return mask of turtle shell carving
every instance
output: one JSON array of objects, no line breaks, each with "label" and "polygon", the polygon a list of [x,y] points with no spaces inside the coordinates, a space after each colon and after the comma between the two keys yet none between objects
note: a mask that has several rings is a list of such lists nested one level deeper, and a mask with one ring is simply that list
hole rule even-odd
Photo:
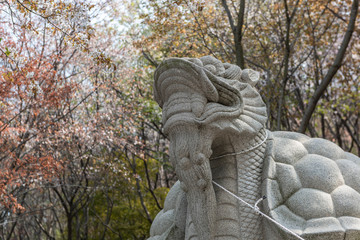
[{"label": "turtle shell carving", "polygon": [[[359,239],[360,225],[360,183],[357,179],[360,175],[360,158],[350,153],[345,152],[335,144],[327,140],[316,138],[310,138],[302,134],[289,132],[269,132],[268,153],[264,166],[262,190],[267,199],[264,203],[264,211],[277,221],[294,232],[306,239],[347,239]],[[265,239],[297,239],[284,231],[279,231],[277,226],[264,220]]]}]

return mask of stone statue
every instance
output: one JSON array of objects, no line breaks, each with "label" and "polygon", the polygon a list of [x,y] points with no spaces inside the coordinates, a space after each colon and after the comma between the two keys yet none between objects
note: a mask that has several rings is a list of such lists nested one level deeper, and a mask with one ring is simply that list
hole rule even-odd
[{"label": "stone statue", "polygon": [[302,134],[289,132],[271,132],[265,129],[267,114],[266,107],[259,94],[254,87],[259,79],[259,73],[249,69],[242,70],[237,66],[221,62],[209,56],[198,59],[184,58],[172,58],[163,62],[155,72],[155,99],[163,110],[164,130],[170,140],[170,158],[179,179],[170,191],[165,201],[164,206],[153,222],[150,233],[150,240],[204,240],[221,239],[225,240],[286,239],[298,239],[294,235],[268,220],[213,183],[214,181],[253,206],[263,196],[268,197],[259,204],[260,210],[285,227],[304,239],[347,239],[360,239],[360,159],[355,155],[345,152],[332,142],[319,138],[312,139]]}]

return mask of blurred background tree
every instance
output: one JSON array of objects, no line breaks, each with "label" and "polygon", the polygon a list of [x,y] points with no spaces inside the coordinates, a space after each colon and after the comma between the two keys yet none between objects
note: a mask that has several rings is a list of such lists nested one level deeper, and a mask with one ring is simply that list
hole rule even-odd
[{"label": "blurred background tree", "polygon": [[162,208],[165,197],[176,178],[167,153],[168,141],[162,131],[161,112],[152,95],[153,74],[159,62],[170,57],[197,57],[211,55],[223,61],[259,71],[262,77],[257,87],[268,107],[268,128],[272,130],[286,130],[302,132],[314,137],[322,137],[337,143],[346,150],[358,155],[360,151],[359,125],[360,97],[359,91],[360,35],[357,0],[253,0],[165,0],[90,0],[5,0],[0,3],[0,193],[0,239],[147,239],[153,219]]}]

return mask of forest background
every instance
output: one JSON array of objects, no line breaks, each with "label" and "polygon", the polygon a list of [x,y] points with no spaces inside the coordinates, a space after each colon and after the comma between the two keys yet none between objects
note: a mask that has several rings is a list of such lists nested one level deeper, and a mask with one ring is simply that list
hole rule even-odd
[{"label": "forest background", "polygon": [[196,57],[211,55],[223,61],[259,71],[262,77],[257,87],[268,107],[268,129],[298,131],[313,137],[325,138],[336,143],[346,150],[360,155],[360,94],[359,89],[360,67],[360,21],[357,17],[359,8],[358,0],[106,0],[0,0],[0,239],[146,239],[149,235],[149,228],[156,215],[162,208],[165,195],[177,179],[167,154],[168,142],[162,131],[161,112],[152,95],[153,72],[162,60],[169,57]]}]

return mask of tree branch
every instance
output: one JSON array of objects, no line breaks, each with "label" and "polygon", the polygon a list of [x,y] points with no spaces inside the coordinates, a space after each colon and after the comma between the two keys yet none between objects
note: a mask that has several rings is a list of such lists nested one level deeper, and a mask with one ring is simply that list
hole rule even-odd
[{"label": "tree branch", "polygon": [[311,98],[303,116],[300,127],[299,132],[304,133],[308,127],[311,117],[315,109],[318,102],[323,95],[329,85],[337,72],[341,66],[348,46],[355,28],[355,23],[358,12],[359,2],[358,0],[354,0],[351,8],[351,12],[349,22],[346,33],[344,37],[339,50],[334,61],[334,62],[316,90],[314,94]]},{"label": "tree branch", "polygon": [[226,0],[222,0],[222,4],[228,17],[229,22],[234,35],[235,35],[236,27],[235,27],[233,19],[229,8],[226,2]]},{"label": "tree branch", "polygon": [[346,20],[341,16],[333,10],[326,5],[325,8],[329,10],[333,15],[341,20],[341,21],[346,22]]},{"label": "tree branch", "polygon": [[152,66],[157,67],[159,64],[148,54],[143,50],[142,49],[142,53],[146,60],[148,60]]},{"label": "tree branch", "polygon": [[240,68],[244,69],[245,68],[244,53],[242,43],[242,34],[243,36],[242,30],[243,28],[242,27],[244,23],[245,5],[245,0],[240,0],[240,8],[238,14],[238,20],[237,25],[235,31],[234,38],[235,42],[236,56],[237,65],[241,67]]},{"label": "tree branch", "polygon": [[285,39],[284,60],[284,68],[282,86],[280,94],[280,97],[278,105],[277,120],[277,130],[281,130],[281,118],[283,110],[283,106],[285,101],[285,94],[287,83],[290,77],[289,74],[290,57],[292,52],[292,49],[296,43],[297,37],[295,37],[294,41],[290,45],[290,39],[291,23],[295,16],[299,2],[299,0],[296,2],[293,10],[290,16],[289,14],[289,10],[287,2],[287,0],[284,0],[285,13],[286,19],[286,32]]}]

